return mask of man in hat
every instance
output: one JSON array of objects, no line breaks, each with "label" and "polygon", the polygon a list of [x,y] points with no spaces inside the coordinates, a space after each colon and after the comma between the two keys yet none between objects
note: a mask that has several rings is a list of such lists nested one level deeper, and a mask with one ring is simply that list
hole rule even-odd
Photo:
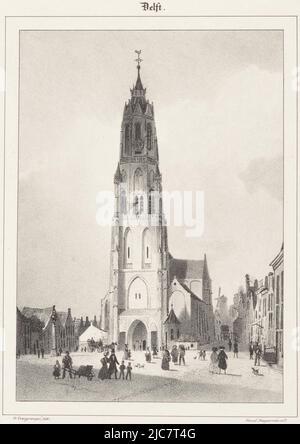
[{"label": "man in hat", "polygon": [[67,351],[65,356],[64,357],[62,362],[63,366],[63,375],[62,379],[65,379],[66,373],[67,370],[69,373],[70,378],[72,379],[72,375],[71,370],[72,370],[73,362],[69,352]]},{"label": "man in hat", "polygon": [[119,363],[114,351],[113,352],[112,350],[111,355],[109,358],[109,374],[108,378],[111,379],[111,377],[114,373],[116,381],[118,378],[118,374],[117,365],[119,365]]}]

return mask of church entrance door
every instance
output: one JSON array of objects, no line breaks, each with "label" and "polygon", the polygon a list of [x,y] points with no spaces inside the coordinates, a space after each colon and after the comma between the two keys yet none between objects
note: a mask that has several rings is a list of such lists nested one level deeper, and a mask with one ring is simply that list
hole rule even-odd
[{"label": "church entrance door", "polygon": [[129,329],[128,334],[129,347],[135,351],[145,351],[147,348],[147,344],[148,334],[147,329],[145,325],[142,321],[135,321],[131,326]]}]

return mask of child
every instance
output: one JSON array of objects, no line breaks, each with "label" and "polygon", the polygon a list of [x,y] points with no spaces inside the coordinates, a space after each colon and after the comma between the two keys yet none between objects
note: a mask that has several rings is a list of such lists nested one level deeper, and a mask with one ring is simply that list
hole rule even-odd
[{"label": "child", "polygon": [[127,381],[129,377],[130,381],[131,381],[132,377],[132,367],[130,362],[129,362],[127,368],[126,379]]},{"label": "child", "polygon": [[58,360],[57,359],[55,366],[54,365],[53,375],[55,379],[56,380],[60,378],[61,372],[61,366]]},{"label": "child", "polygon": [[120,372],[119,380],[120,379],[122,378],[124,381],[125,377],[125,371],[126,367],[124,362],[123,360],[119,368]]}]

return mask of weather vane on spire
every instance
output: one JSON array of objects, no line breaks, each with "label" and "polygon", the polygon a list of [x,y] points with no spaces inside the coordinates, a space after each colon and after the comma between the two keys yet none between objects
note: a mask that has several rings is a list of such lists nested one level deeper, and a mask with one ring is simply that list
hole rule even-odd
[{"label": "weather vane on spire", "polygon": [[138,58],[135,60],[138,64],[137,68],[140,69],[140,65],[142,61],[143,61],[140,57],[142,51],[140,50],[135,50],[135,53],[138,54]]}]

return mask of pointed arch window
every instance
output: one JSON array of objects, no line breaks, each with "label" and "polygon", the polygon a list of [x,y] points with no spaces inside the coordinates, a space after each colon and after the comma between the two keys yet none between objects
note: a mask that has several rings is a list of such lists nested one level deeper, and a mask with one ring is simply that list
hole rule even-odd
[{"label": "pointed arch window", "polygon": [[138,277],[130,284],[128,292],[128,308],[131,309],[137,309],[148,308],[148,289],[146,283],[140,278]]},{"label": "pointed arch window", "polygon": [[149,183],[152,189],[153,185],[154,187],[154,172],[155,171],[151,170],[149,176]]},{"label": "pointed arch window", "polygon": [[151,123],[148,123],[147,126],[147,149],[150,150],[152,149],[152,127]]},{"label": "pointed arch window", "polygon": [[154,214],[155,210],[154,205],[155,207],[154,195],[154,191],[152,189],[149,191],[148,202],[148,214]]},{"label": "pointed arch window", "polygon": [[139,203],[139,214],[141,214],[141,216],[144,212],[144,200],[143,196],[140,196]]},{"label": "pointed arch window", "polygon": [[124,240],[124,247],[125,259],[124,264],[125,268],[128,268],[132,263],[132,239],[131,230],[128,228],[125,233]]},{"label": "pointed arch window", "polygon": [[143,188],[143,173],[141,169],[139,168],[135,171],[134,180],[134,187],[135,191],[141,191]]},{"label": "pointed arch window", "polygon": [[137,141],[141,140],[141,125],[138,121],[136,124],[135,122],[135,140]]},{"label": "pointed arch window", "polygon": [[130,155],[130,128],[129,124],[126,124],[125,129],[125,155]]},{"label": "pointed arch window", "polygon": [[151,234],[148,228],[146,228],[143,233],[143,239],[142,243],[143,251],[143,268],[150,268],[151,266],[152,259],[151,242]]},{"label": "pointed arch window", "polygon": [[125,189],[121,189],[120,196],[120,212],[121,214],[126,215],[127,213],[127,194]]}]

